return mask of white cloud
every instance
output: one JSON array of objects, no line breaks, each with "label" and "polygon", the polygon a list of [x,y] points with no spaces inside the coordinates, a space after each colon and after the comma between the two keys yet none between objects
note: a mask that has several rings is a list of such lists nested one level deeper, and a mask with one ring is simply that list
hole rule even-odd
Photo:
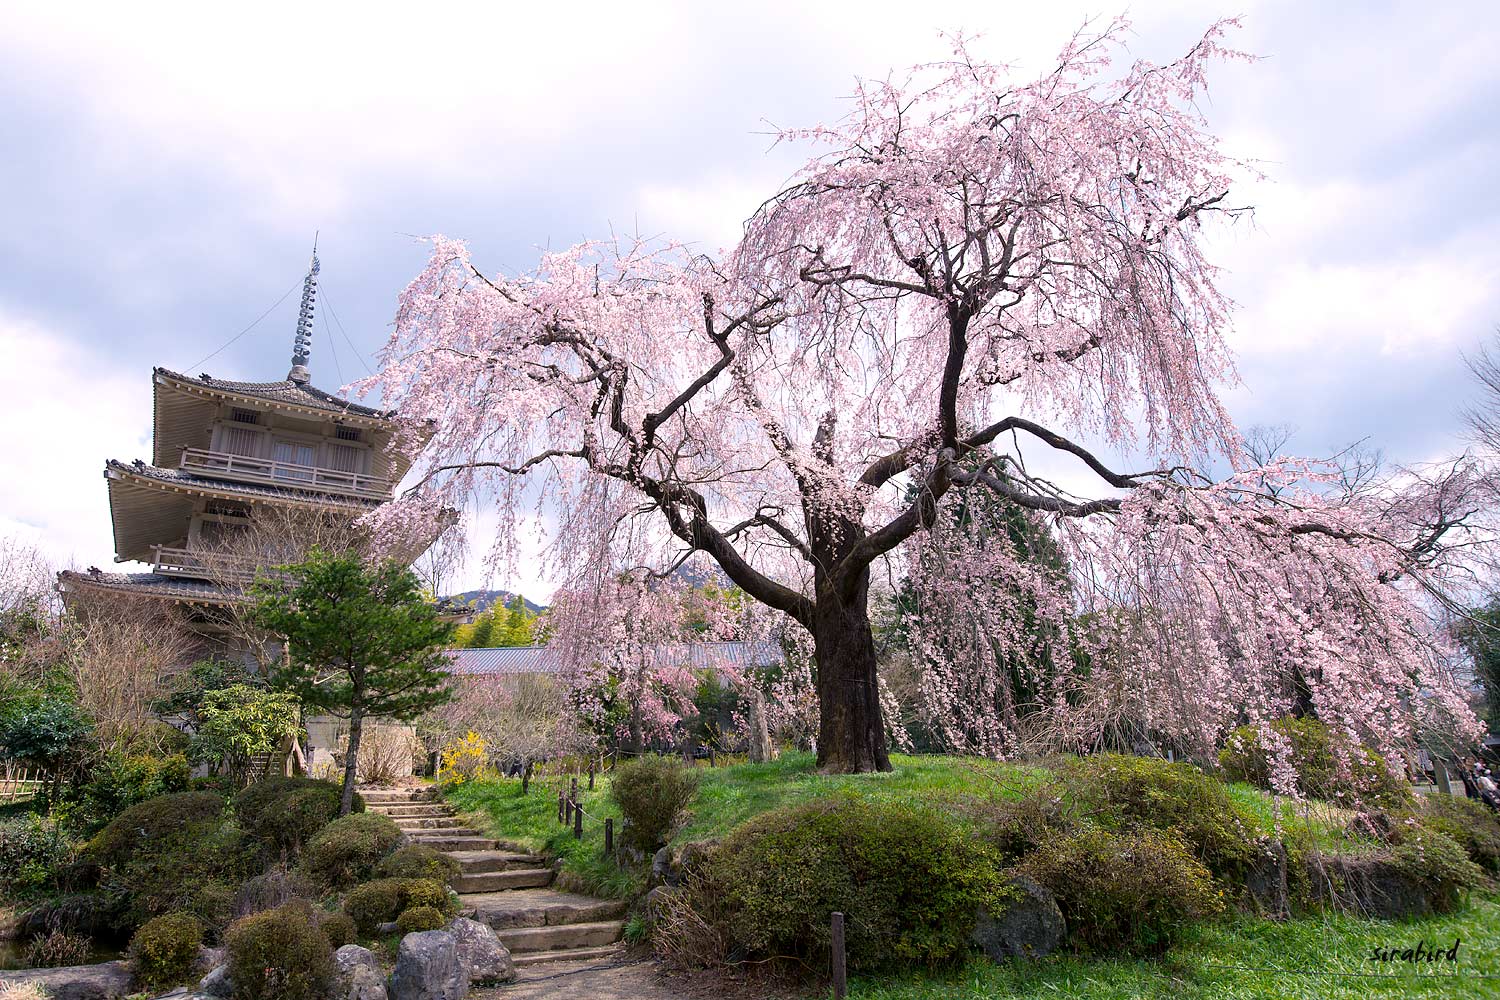
[{"label": "white cloud", "polygon": [[101,472],[106,458],[149,458],[151,437],[151,370],[124,371],[103,366],[90,351],[53,330],[44,329],[0,308],[0,397],[6,404],[6,430],[0,441],[0,535],[14,535],[38,545],[58,567],[97,565],[107,568],[112,563],[113,544],[106,485]]}]

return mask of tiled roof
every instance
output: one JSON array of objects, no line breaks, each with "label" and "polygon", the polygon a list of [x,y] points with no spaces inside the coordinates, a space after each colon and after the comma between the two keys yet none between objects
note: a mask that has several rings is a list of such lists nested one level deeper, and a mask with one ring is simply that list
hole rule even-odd
[{"label": "tiled roof", "polygon": [[111,573],[92,569],[88,572],[64,571],[57,575],[64,590],[71,586],[95,587],[129,594],[222,604],[235,602],[239,597],[239,592],[208,581],[173,577],[152,573]]},{"label": "tiled roof", "polygon": [[248,496],[290,500],[311,500],[347,506],[377,507],[381,501],[340,494],[333,494],[291,487],[279,487],[253,484],[196,475],[179,469],[163,468],[137,460],[131,464],[111,459],[106,462],[106,477],[112,470],[172,485]]},{"label": "tiled roof", "polygon": [[268,383],[246,382],[213,378],[205,373],[196,378],[159,367],[154,372],[166,377],[220,391],[333,412],[385,419],[391,417],[392,413],[348,401],[310,385],[286,380]]},{"label": "tiled roof", "polygon": [[[468,676],[502,676],[532,674],[556,674],[562,671],[562,657],[557,650],[544,646],[528,646],[448,650],[452,663],[451,673]],[[675,662],[689,665],[694,669],[710,669],[726,666],[740,668],[773,666],[782,662],[783,656],[779,645],[769,642],[703,642],[659,647],[656,651],[658,662]]]}]

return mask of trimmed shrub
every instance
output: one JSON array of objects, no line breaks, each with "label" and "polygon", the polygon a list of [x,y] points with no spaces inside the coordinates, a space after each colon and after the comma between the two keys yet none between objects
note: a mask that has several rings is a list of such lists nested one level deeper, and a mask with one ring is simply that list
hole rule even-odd
[{"label": "trimmed shrub", "polygon": [[383,879],[360,885],[349,891],[342,904],[343,912],[352,919],[360,933],[368,936],[374,934],[380,924],[395,919],[403,909],[404,879]]},{"label": "trimmed shrub", "polygon": [[738,828],[711,854],[697,876],[689,879],[688,900],[701,923],[713,926],[721,938],[749,956],[795,957],[816,965],[826,960],[829,944],[828,913],[841,910],[845,915],[849,967],[858,970],[913,963],[932,965],[955,958],[966,950],[978,908],[998,905],[1004,894],[1000,857],[993,848],[967,835],[955,822],[934,809],[840,795],[767,813]]},{"label": "trimmed shrub", "polygon": [[169,988],[187,981],[193,973],[204,932],[203,925],[191,914],[179,912],[156,917],[143,924],[130,939],[128,952],[135,977],[139,984],[153,990]]},{"label": "trimmed shrub", "polygon": [[442,912],[430,906],[416,906],[403,911],[396,920],[399,933],[404,934],[440,929],[447,923],[446,919]]},{"label": "trimmed shrub", "polygon": [[[1292,764],[1298,774],[1297,789],[1299,794],[1352,807],[1359,802],[1388,809],[1400,809],[1411,804],[1411,792],[1407,785],[1391,773],[1384,758],[1373,750],[1360,746],[1349,746],[1348,751],[1353,764],[1347,771],[1341,766],[1334,733],[1317,719],[1287,717],[1271,722],[1270,728],[1290,743]],[[1242,781],[1273,791],[1266,749],[1260,745],[1260,733],[1255,725],[1237,728],[1229,737],[1217,760],[1225,780]]]},{"label": "trimmed shrub", "polygon": [[1186,763],[1175,763],[1156,758],[1111,754],[1101,754],[1065,762],[1053,787],[1053,796],[1070,795],[1077,809],[1104,829],[1119,831],[1153,830],[1176,833],[1191,851],[1216,877],[1229,884],[1241,884],[1256,851],[1255,820],[1229,796],[1223,784]]},{"label": "trimmed shrub", "polygon": [[1422,826],[1449,837],[1464,849],[1470,860],[1492,874],[1500,873],[1500,817],[1479,802],[1450,795],[1431,794],[1419,797],[1418,819]]},{"label": "trimmed shrub", "polygon": [[225,817],[225,802],[215,794],[204,792],[183,792],[156,797],[133,805],[119,814],[88,843],[86,853],[106,867],[116,867],[128,862],[139,848],[151,849],[154,844],[184,829],[198,831],[221,825]]},{"label": "trimmed shrub", "polygon": [[86,848],[86,856],[101,865],[100,886],[106,896],[118,902],[113,926],[122,931],[132,930],[151,918],[181,909],[194,914],[210,931],[217,932],[230,919],[235,886],[260,867],[259,851],[249,848],[239,830],[227,816],[223,800],[210,793],[190,792],[158,797],[130,807],[101,831]]},{"label": "trimmed shrub", "polygon": [[451,899],[442,883],[426,879],[387,878],[368,882],[352,889],[344,899],[343,910],[354,922],[360,933],[368,936],[375,933],[379,925],[396,919],[402,912],[415,907],[430,907],[444,913],[452,911]]},{"label": "trimmed shrub", "polygon": [[1456,907],[1467,891],[1484,885],[1487,881],[1482,869],[1469,858],[1464,849],[1452,839],[1436,831],[1420,828],[1409,833],[1391,848],[1392,859],[1401,870],[1416,878],[1427,892],[1429,902],[1436,912],[1448,912]]},{"label": "trimmed shrub", "polygon": [[424,845],[410,845],[399,849],[382,859],[376,866],[376,874],[383,878],[414,878],[429,879],[450,886],[462,872],[459,863],[444,853]]},{"label": "trimmed shrub", "polygon": [[320,912],[318,915],[320,928],[335,950],[345,945],[355,943],[358,937],[355,922],[347,915],[340,912]]},{"label": "trimmed shrub", "polygon": [[331,991],[335,981],[335,966],[332,946],[320,927],[316,914],[307,903],[295,902],[279,908],[242,918],[229,929],[226,939],[230,980],[234,983],[234,1000],[323,1000]]},{"label": "trimmed shrub", "polygon": [[346,886],[370,877],[377,863],[395,848],[401,837],[401,831],[390,818],[376,813],[359,813],[341,817],[328,824],[309,841],[302,854],[302,864],[305,870],[325,884],[335,888]]},{"label": "trimmed shrub", "polygon": [[[338,816],[341,797],[340,786],[319,779],[275,777],[255,782],[235,797],[235,815],[247,833],[264,843],[281,858],[296,855],[310,839]],[[358,799],[356,812],[362,811],[363,801]]]},{"label": "trimmed shrub", "polygon": [[656,756],[644,756],[620,764],[613,770],[610,795],[622,812],[625,821],[621,834],[621,842],[649,854],[663,846],[684,818],[687,807],[697,794],[698,775],[675,758]]},{"label": "trimmed shrub", "polygon": [[1208,870],[1194,858],[1178,835],[1145,828],[1120,835],[1090,824],[1071,836],[1050,840],[1023,861],[1018,870],[1049,889],[1062,909],[1071,941],[1076,948],[1104,953],[1119,951],[1137,955],[1159,954],[1170,946],[1186,923],[1217,915],[1223,908],[1222,892],[1216,888]]}]

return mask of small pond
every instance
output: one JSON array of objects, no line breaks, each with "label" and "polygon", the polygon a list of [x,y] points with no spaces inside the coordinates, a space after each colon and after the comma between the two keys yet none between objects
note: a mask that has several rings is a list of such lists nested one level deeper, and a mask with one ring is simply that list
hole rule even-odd
[{"label": "small pond", "polygon": [[[26,943],[13,940],[0,940],[0,970],[14,970],[28,967],[25,962]],[[121,958],[124,952],[117,947],[96,944],[85,964],[93,964]]]}]

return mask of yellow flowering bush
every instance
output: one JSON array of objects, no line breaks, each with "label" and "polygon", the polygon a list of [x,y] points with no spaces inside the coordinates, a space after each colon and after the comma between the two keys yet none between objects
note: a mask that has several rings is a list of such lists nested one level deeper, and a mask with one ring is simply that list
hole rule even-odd
[{"label": "yellow flowering bush", "polygon": [[441,781],[455,785],[476,779],[484,769],[487,761],[487,744],[483,737],[471,730],[461,739],[447,746],[441,753],[440,764]]}]

